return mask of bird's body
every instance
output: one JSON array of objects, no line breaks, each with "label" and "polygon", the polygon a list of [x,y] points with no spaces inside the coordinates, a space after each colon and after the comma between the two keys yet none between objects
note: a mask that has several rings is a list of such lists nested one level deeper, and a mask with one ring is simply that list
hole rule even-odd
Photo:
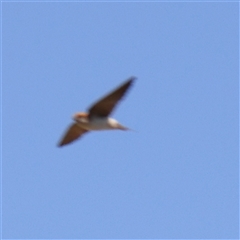
[{"label": "bird's body", "polygon": [[127,130],[127,128],[123,126],[116,120],[112,118],[108,117],[94,117],[90,119],[86,116],[77,117],[83,113],[77,113],[73,118],[80,127],[84,129],[89,131],[92,130],[109,130],[116,129]]},{"label": "bird's body", "polygon": [[121,130],[129,130],[114,119],[109,117],[110,114],[113,110],[118,101],[122,98],[125,93],[132,83],[135,78],[132,77],[119,87],[115,90],[109,94],[98,101],[90,107],[88,113],[82,112],[75,113],[73,116],[74,123],[70,126],[62,139],[58,145],[61,146],[68,144],[79,138],[80,136],[89,131],[108,130],[120,129]]}]

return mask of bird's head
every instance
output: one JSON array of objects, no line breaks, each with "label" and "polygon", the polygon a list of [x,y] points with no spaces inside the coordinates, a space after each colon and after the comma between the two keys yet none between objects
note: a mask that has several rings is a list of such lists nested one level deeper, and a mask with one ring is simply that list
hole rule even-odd
[{"label": "bird's head", "polygon": [[88,113],[80,112],[76,113],[73,115],[73,120],[77,121],[78,122],[87,122],[88,120]]}]

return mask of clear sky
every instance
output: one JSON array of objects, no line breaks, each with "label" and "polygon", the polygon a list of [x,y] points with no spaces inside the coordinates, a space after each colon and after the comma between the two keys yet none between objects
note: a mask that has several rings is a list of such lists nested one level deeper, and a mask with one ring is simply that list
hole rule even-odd
[{"label": "clear sky", "polygon": [[[2,2],[2,9],[2,110],[3,114],[2,131],[3,140],[2,149],[2,237],[14,239],[74,239],[100,238],[151,239],[238,239],[239,188],[238,138],[239,18],[239,7],[237,2],[114,2]],[[133,86],[114,112],[112,116],[134,131],[107,131],[90,133],[73,143],[62,148],[56,146],[69,124],[73,113],[86,110],[91,104],[126,80],[130,76],[138,77]]]}]

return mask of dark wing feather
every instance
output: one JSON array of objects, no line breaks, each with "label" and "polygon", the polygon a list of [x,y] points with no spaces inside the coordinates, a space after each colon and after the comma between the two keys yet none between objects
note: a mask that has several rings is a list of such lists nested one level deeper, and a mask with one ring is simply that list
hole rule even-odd
[{"label": "dark wing feather", "polygon": [[131,77],[124,83],[115,90],[110,93],[106,96],[101,99],[91,106],[88,111],[89,111],[89,116],[90,118],[94,116],[107,117],[113,110],[117,103],[123,96],[132,83],[134,81],[135,77]]},{"label": "dark wing feather", "polygon": [[79,138],[80,138],[81,135],[87,132],[87,130],[83,129],[76,123],[73,124],[69,127],[61,141],[59,142],[58,146],[60,147],[64,145],[68,144]]}]

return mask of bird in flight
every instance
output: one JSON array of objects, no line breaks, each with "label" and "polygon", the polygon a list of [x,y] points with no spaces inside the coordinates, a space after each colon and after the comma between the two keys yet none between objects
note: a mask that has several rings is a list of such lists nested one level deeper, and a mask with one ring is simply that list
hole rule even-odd
[{"label": "bird in flight", "polygon": [[105,96],[95,103],[89,108],[87,113],[83,112],[78,112],[73,115],[74,122],[69,127],[63,137],[58,144],[59,147],[63,146],[72,142],[80,138],[83,134],[93,130],[112,130],[117,129],[124,130],[128,130],[128,128],[122,125],[115,119],[109,117],[109,116],[119,101],[123,96],[132,84],[136,77],[131,77],[116,89],[111,92]]}]

